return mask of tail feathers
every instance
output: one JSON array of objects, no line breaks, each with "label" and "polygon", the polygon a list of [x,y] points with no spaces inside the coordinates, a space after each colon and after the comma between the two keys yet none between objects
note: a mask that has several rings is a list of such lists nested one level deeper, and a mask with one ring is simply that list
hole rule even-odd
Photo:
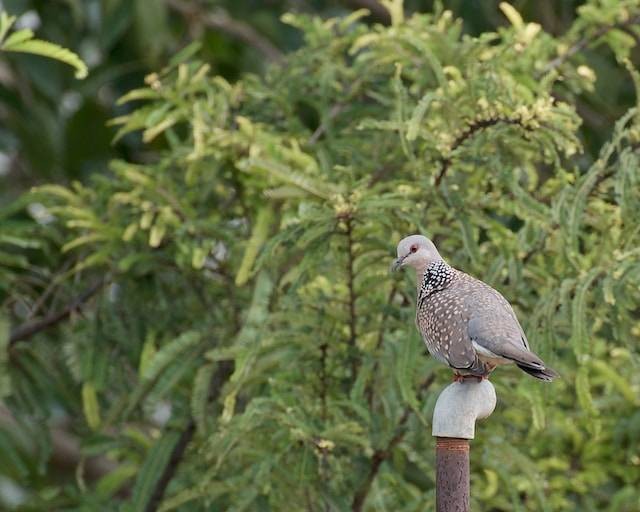
[{"label": "tail feathers", "polygon": [[529,366],[522,364],[516,363],[519,368],[530,375],[538,379],[549,382],[560,376],[557,372],[550,368],[545,367],[541,368],[533,368]]},{"label": "tail feathers", "polygon": [[510,353],[506,354],[506,357],[512,359],[518,367],[530,375],[544,381],[551,381],[559,376],[559,374],[551,368],[547,367],[543,360],[539,358],[536,354],[530,351],[521,349],[515,350],[511,349]]}]

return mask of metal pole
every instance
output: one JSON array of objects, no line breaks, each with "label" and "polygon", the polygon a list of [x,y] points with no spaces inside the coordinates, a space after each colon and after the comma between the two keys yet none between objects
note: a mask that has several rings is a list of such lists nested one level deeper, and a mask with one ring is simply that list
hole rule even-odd
[{"label": "metal pole", "polygon": [[469,441],[465,439],[441,437],[436,437],[436,512],[469,512],[469,489],[470,485],[469,462]]},{"label": "metal pole", "polygon": [[454,382],[443,390],[437,400],[433,417],[432,434],[436,439],[436,512],[470,512],[469,440],[475,438],[475,420],[488,417],[494,410],[496,403],[495,387],[487,380],[478,381],[466,379],[461,382]]}]

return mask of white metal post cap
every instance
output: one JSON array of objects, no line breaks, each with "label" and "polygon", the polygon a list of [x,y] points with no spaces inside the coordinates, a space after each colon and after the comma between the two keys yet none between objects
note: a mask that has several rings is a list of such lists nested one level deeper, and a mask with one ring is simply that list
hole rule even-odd
[{"label": "white metal post cap", "polygon": [[434,409],[432,428],[432,435],[436,437],[449,437],[467,439],[474,439],[476,420],[488,417],[493,411],[496,405],[496,395],[494,386],[486,379],[479,382],[474,379],[466,379],[462,382],[455,382],[446,387],[439,396]]}]

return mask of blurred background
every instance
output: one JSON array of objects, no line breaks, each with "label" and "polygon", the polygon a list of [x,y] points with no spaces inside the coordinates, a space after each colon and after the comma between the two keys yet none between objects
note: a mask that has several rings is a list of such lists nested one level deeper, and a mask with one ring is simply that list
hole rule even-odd
[{"label": "blurred background", "polygon": [[[40,38],[55,42],[78,53],[90,67],[90,76],[82,82],[75,79],[71,70],[58,62],[34,56],[16,55],[0,56],[0,201],[4,202],[35,184],[54,181],[64,183],[74,179],[85,180],[89,174],[103,170],[110,158],[120,157],[143,162],[154,146],[142,147],[139,136],[129,136],[112,145],[115,129],[108,126],[108,120],[125,112],[125,107],[116,106],[116,100],[127,91],[142,85],[146,74],[161,68],[177,50],[194,40],[202,42],[202,56],[212,67],[212,72],[233,81],[245,73],[260,72],[267,62],[279,59],[282,54],[296,49],[302,43],[299,31],[279,21],[285,12],[302,12],[328,16],[344,15],[355,9],[368,8],[372,13],[368,21],[389,23],[387,11],[374,0],[309,1],[305,0],[224,0],[210,1],[182,0],[4,0],[0,3],[10,14],[19,15],[18,27],[33,29]],[[610,132],[610,126],[634,101],[633,86],[624,69],[617,64],[604,45],[587,52],[590,65],[603,80],[597,80],[595,91],[583,93],[576,103],[584,123],[581,133],[587,153],[596,153]],[[512,3],[526,20],[540,23],[544,30],[555,35],[563,34],[571,25],[582,2],[575,0],[517,0]],[[508,24],[498,9],[499,1],[449,0],[443,4],[464,20],[465,33],[476,35]],[[405,5],[408,12],[433,10],[434,1],[406,0]]]}]

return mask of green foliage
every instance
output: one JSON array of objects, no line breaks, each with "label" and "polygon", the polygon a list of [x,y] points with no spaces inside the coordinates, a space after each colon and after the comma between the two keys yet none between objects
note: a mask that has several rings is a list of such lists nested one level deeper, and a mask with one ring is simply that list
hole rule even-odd
[{"label": "green foliage", "polygon": [[7,52],[19,52],[39,55],[60,61],[70,65],[76,69],[75,77],[79,79],[87,78],[88,70],[86,64],[74,53],[51,42],[35,39],[33,32],[29,29],[22,29],[9,34],[9,32],[16,19],[14,16],[10,16],[4,11],[0,11],[0,50]]},{"label": "green foliage", "polygon": [[[431,14],[406,14],[400,1],[388,2],[393,25],[365,25],[362,11],[339,19],[287,14],[285,21],[303,32],[305,44],[265,72],[232,82],[214,74],[192,46],[120,100],[132,108],[114,120],[118,137],[137,135],[163,149],[140,161],[114,160],[109,171],[67,186],[49,184],[34,188],[8,218],[21,218],[23,204],[40,203],[50,218],[28,228],[42,233],[43,244],[19,255],[24,264],[7,267],[6,276],[20,286],[2,291],[16,323],[38,317],[42,302],[55,312],[97,282],[102,290],[68,322],[13,345],[9,352],[12,415],[26,423],[62,408],[81,437],[83,454],[106,457],[118,467],[95,484],[86,476],[28,496],[32,506],[140,510],[149,502],[174,450],[187,443],[160,510],[356,510],[360,498],[366,510],[422,510],[434,508],[434,472],[429,424],[435,400],[450,374],[427,356],[413,324],[413,276],[391,277],[387,271],[397,240],[411,232],[430,234],[450,263],[488,281],[512,301],[536,350],[563,378],[546,386],[512,369],[499,369],[494,378],[501,404],[473,441],[473,508],[484,510],[634,510],[639,500],[640,384],[639,365],[640,238],[639,115],[633,107],[617,121],[596,159],[583,152],[577,98],[593,89],[598,73],[581,51],[600,41],[610,47],[624,71],[636,79],[627,39],[615,34],[639,29],[626,21],[640,16],[638,1],[589,1],[567,33],[556,38],[503,2],[500,7],[509,23],[475,37],[463,33],[461,20],[438,5]],[[38,475],[15,449],[0,469],[14,481],[37,481]],[[50,253],[52,285],[26,285]],[[169,408],[168,420],[157,412]]]}]

